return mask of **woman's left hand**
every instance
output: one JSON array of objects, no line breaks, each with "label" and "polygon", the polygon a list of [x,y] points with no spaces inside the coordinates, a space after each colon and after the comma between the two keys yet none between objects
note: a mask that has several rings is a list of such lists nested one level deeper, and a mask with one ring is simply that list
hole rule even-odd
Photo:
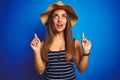
[{"label": "woman's left hand", "polygon": [[91,46],[91,42],[85,38],[84,33],[82,33],[82,45],[84,52],[84,54],[89,54],[90,52]]}]

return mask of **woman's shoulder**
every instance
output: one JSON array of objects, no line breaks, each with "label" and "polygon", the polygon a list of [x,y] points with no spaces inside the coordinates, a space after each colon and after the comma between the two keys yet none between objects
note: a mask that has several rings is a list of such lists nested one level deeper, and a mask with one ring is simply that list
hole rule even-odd
[{"label": "woman's shoulder", "polygon": [[42,46],[44,43],[44,41],[41,41]]},{"label": "woman's shoulder", "polygon": [[79,40],[75,38],[74,39],[75,43],[75,47],[77,47],[81,46],[81,44]]},{"label": "woman's shoulder", "polygon": [[80,43],[80,41],[76,38],[74,38],[74,42],[76,43]]}]

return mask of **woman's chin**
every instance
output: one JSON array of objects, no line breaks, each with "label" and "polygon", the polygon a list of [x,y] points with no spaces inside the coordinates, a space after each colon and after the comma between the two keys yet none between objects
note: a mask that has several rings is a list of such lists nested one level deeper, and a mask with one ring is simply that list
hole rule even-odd
[{"label": "woman's chin", "polygon": [[62,29],[63,30],[59,30],[61,29],[57,30],[57,33],[61,33],[65,31]]}]

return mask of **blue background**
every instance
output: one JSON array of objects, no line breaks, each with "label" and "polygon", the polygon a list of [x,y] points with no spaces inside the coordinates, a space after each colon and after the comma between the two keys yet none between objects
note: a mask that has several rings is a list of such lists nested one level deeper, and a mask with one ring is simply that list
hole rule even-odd
[{"label": "blue background", "polygon": [[[34,68],[34,64],[33,51],[31,50],[30,43],[34,36],[34,33],[37,33],[40,39],[43,40],[45,36],[45,34],[46,28],[42,24],[39,17],[40,13],[41,13],[45,12],[48,6],[52,3],[56,3],[58,1],[56,0],[1,0],[0,3],[0,80],[40,80],[41,76],[39,76],[36,72]],[[88,67],[84,73],[79,73],[76,68],[77,78],[77,80],[120,80],[120,47],[119,35],[120,19],[120,1],[118,0],[61,0],[64,2],[63,3],[72,5],[72,6],[76,12],[79,18],[79,19],[76,25],[72,28],[74,37],[78,39],[81,43],[81,36],[83,31],[85,33],[85,37],[91,41],[92,43],[91,53],[89,57],[89,62]]]}]

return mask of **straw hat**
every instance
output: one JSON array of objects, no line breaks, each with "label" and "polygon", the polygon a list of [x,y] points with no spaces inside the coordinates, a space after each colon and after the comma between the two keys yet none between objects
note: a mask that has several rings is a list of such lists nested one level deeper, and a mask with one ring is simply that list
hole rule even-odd
[{"label": "straw hat", "polygon": [[75,12],[73,8],[69,5],[65,5],[60,1],[59,0],[56,4],[52,4],[50,5],[45,13],[40,14],[40,18],[43,24],[46,25],[46,23],[48,19],[49,13],[55,9],[59,8],[62,9],[66,10],[70,15],[71,23],[73,27],[76,23],[78,19],[78,17]]}]

